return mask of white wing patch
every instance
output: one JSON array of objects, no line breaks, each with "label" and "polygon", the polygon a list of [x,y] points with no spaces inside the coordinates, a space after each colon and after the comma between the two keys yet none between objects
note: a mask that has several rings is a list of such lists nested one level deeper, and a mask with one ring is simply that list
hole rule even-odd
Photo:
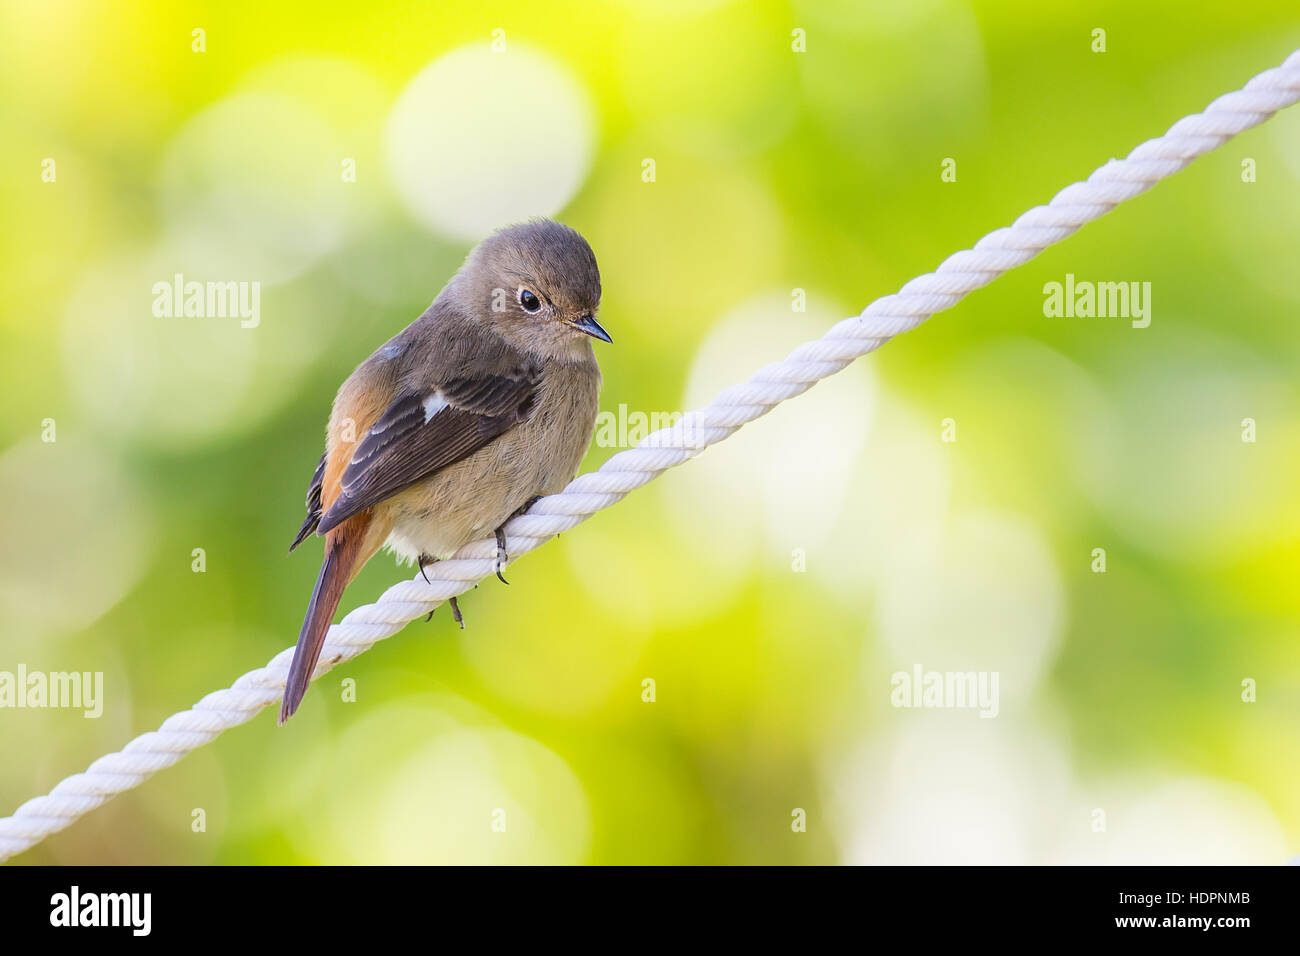
[{"label": "white wing patch", "polygon": [[428,423],[434,416],[448,405],[448,403],[439,391],[434,391],[424,400],[423,405],[425,413],[425,422]]}]

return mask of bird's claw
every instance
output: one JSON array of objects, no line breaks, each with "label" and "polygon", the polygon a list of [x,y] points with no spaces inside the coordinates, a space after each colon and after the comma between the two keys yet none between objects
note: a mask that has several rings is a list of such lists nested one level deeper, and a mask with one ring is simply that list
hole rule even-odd
[{"label": "bird's claw", "polygon": [[[447,600],[453,613],[453,618],[462,630],[465,629],[465,625],[464,620],[457,603],[456,597],[452,597]],[[425,572],[425,567],[429,564],[436,562],[437,558],[432,558],[424,554],[420,554],[417,562],[422,576],[427,583],[431,583]],[[431,620],[434,612],[430,611],[425,620],[427,622]]]},{"label": "bird's claw", "polygon": [[497,578],[504,584],[510,584],[502,575],[502,570],[508,563],[508,554],[506,548],[505,534],[503,528],[497,528],[495,532],[497,547],[496,566],[495,570]]}]

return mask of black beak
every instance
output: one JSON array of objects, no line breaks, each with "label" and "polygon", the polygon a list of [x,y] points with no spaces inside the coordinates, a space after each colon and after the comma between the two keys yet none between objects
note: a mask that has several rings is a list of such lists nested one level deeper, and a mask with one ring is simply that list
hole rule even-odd
[{"label": "black beak", "polygon": [[607,343],[612,343],[612,339],[606,331],[596,320],[593,315],[586,315],[576,320],[572,323],[573,327],[584,333]]}]

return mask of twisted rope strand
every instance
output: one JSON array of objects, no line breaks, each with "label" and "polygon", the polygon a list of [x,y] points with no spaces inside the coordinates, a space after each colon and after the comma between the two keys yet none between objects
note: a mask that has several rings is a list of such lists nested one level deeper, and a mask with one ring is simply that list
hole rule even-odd
[{"label": "twisted rope strand", "polygon": [[[1162,136],[1139,145],[1124,160],[1112,160],[1006,227],[987,234],[971,248],[951,255],[934,271],[911,280],[896,293],[873,301],[859,316],[839,321],[822,338],[800,345],[783,361],[764,366],[746,382],[724,390],[712,403],[649,435],[634,448],[615,454],[599,470],[578,476],[562,493],[544,498],[505,527],[513,556],[526,554],[560,533],[568,530],[790,398],[965,297],[1189,164],[1193,160],[1300,100],[1300,50],[1283,63],[1252,78],[1243,89],[1219,97],[1202,112],[1182,118]],[[263,666],[238,678],[231,687],[207,695],[190,709],[168,718],[157,731],[136,737],[119,752],[99,758],[85,771],[62,780],[48,795],[28,800],[9,818],[0,818],[0,861],[29,848],[231,728],[246,722],[282,696],[293,647],[288,647]],[[329,631],[314,678],[359,654],[495,572],[496,541],[485,539],[466,545],[450,559],[426,567],[425,574],[392,586],[375,603],[356,608]]]}]

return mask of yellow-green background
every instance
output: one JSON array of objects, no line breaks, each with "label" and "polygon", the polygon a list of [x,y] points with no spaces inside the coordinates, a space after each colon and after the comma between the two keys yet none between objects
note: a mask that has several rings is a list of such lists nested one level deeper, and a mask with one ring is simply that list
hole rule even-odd
[{"label": "yellow-green background", "polygon": [[[18,859],[24,862],[236,863],[425,861],[651,863],[1284,861],[1300,850],[1300,503],[1295,480],[1300,460],[1300,109],[1236,141],[820,387],[546,547],[464,598],[464,633],[441,611],[322,679],[285,729],[266,712]],[[98,721],[67,710],[0,710],[0,814],[291,645],[316,572],[317,541],[286,558],[334,389],[354,365],[423,310],[469,247],[424,227],[389,180],[384,130],[392,103],[432,60],[506,30],[506,53],[544,56],[585,90],[594,132],[587,172],[559,216],[590,238],[604,275],[603,409],[681,411],[940,261],[1300,47],[1295,3],[709,2],[310,4],[5,2],[0,12],[0,669],[104,671],[107,702]],[[328,196],[328,250],[287,281],[264,283],[258,329],[226,319],[156,319],[149,310],[154,280],[259,279],[202,262],[312,240],[311,204]],[[890,708],[890,674],[914,667],[1000,672],[1000,716]],[[1065,276],[1153,283],[1153,324],[1043,317],[1042,285]],[[253,92],[282,98],[262,125],[224,126],[210,154],[195,132],[224,102]],[[224,175],[269,189],[268,214],[217,232]],[[349,589],[344,609],[369,601],[408,572],[378,557]],[[493,131],[521,165],[549,129],[526,117]],[[204,251],[197,260],[173,241],[177,214]],[[358,183],[339,182],[340,156],[358,159]],[[790,310],[793,288],[807,290],[808,312]],[[342,679],[356,679],[357,703],[341,702]],[[1106,548],[1107,573],[1092,573],[1093,548]],[[807,53],[791,52],[792,29],[806,30]],[[957,182],[940,182],[945,157],[957,160]],[[596,467],[615,450],[595,446],[583,467]],[[44,158],[57,160],[57,182],[40,181]],[[1258,702],[1242,703],[1242,680],[1256,680]],[[193,28],[206,29],[206,53],[191,52]],[[192,549],[206,549],[206,573],[191,571]],[[1240,441],[1246,417],[1256,419],[1258,442]]]}]

